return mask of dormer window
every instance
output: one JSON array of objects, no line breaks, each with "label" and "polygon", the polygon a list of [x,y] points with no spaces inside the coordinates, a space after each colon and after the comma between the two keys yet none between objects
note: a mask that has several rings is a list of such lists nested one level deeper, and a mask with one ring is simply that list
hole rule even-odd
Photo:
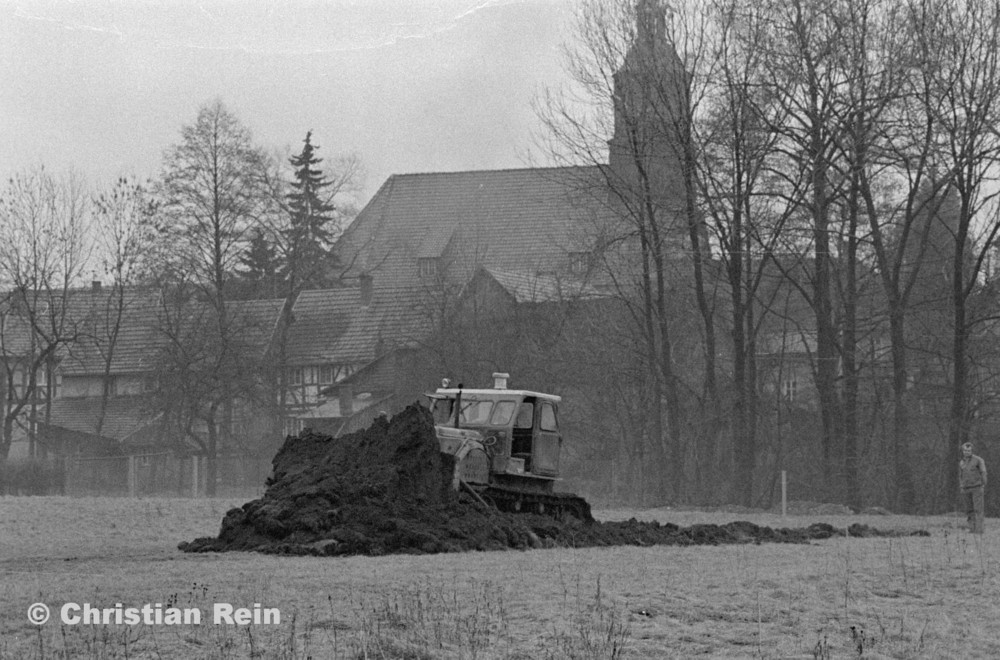
[{"label": "dormer window", "polygon": [[793,375],[783,380],[781,387],[782,396],[786,401],[793,402],[796,400],[797,392],[797,378]]},{"label": "dormer window", "polygon": [[587,274],[593,266],[594,258],[593,252],[588,251],[569,252],[569,270],[571,274],[581,276]]},{"label": "dormer window", "polygon": [[418,259],[419,278],[424,279],[432,279],[438,276],[438,271],[439,259],[434,257],[422,257]]}]

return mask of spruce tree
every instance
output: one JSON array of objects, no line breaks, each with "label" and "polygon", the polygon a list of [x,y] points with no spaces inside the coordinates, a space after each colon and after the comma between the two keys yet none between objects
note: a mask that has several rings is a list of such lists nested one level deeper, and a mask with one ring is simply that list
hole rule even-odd
[{"label": "spruce tree", "polygon": [[288,195],[288,206],[290,217],[290,224],[284,235],[287,247],[287,261],[284,274],[291,295],[306,288],[322,286],[326,283],[326,275],[329,271],[330,249],[333,237],[332,227],[334,207],[323,198],[324,189],[330,185],[318,167],[322,160],[315,155],[316,148],[311,142],[311,130],[306,136],[301,154],[289,158],[294,170],[294,181],[290,184],[293,190]]},{"label": "spruce tree", "polygon": [[278,289],[278,283],[282,264],[276,248],[273,243],[262,229],[255,228],[248,247],[239,260],[243,268],[241,274],[248,295],[252,298],[276,298],[283,294]]}]

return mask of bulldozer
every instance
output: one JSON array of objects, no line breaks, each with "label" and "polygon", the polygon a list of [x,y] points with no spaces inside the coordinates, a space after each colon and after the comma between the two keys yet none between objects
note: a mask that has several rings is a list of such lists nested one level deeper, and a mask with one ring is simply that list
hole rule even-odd
[{"label": "bulldozer", "polygon": [[455,458],[455,467],[452,488],[466,491],[481,505],[507,512],[542,514],[561,520],[575,519],[586,522],[593,521],[589,504],[580,496],[555,491],[555,485],[559,480],[562,439],[558,423],[559,396],[529,390],[507,389],[509,373],[493,373],[493,388],[465,389],[460,385],[454,388],[446,378],[434,392],[428,394],[440,451]]}]

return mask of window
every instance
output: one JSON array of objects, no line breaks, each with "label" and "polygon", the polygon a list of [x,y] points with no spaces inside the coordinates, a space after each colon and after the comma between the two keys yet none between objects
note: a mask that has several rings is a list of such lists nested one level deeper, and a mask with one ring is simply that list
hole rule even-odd
[{"label": "window", "polygon": [[569,252],[569,271],[574,275],[584,275],[589,272],[592,267],[594,259],[592,252],[589,251]]},{"label": "window", "polygon": [[323,384],[330,384],[334,383],[334,367],[331,365],[323,365],[319,367],[318,383]]},{"label": "window", "polygon": [[436,424],[449,424],[452,420],[452,416],[454,403],[454,399],[440,399],[435,401],[433,409],[434,418]]},{"label": "window", "polygon": [[486,424],[492,410],[493,404],[491,401],[463,401],[462,406],[461,419],[461,423],[480,425]]},{"label": "window", "polygon": [[516,405],[514,401],[501,401],[497,403],[490,420],[490,424],[496,426],[505,426],[509,423],[515,409]]},{"label": "window", "polygon": [[515,423],[515,428],[532,428],[533,424],[533,404],[530,402],[524,402],[520,405]]},{"label": "window", "polygon": [[303,427],[303,420],[295,418],[287,418],[284,423],[285,436],[297,436],[301,431]]},{"label": "window", "polygon": [[436,277],[438,274],[438,258],[419,258],[418,263],[419,277],[422,279],[430,279]]},{"label": "window", "polygon": [[540,416],[540,430],[554,432],[558,430],[554,406],[546,402],[541,403]]},{"label": "window", "polygon": [[289,386],[300,385],[303,383],[303,369],[299,368],[291,368],[287,370],[287,378]]},{"label": "window", "polygon": [[[51,373],[47,368],[43,367],[36,371],[35,397],[41,399],[46,399],[50,394],[53,398],[57,397],[61,383],[61,375]],[[50,376],[54,377],[51,383],[51,393],[49,389],[50,383]]]},{"label": "window", "polygon": [[781,389],[782,397],[783,398],[788,401],[795,401],[797,392],[797,381],[795,376],[791,376],[782,381]]}]

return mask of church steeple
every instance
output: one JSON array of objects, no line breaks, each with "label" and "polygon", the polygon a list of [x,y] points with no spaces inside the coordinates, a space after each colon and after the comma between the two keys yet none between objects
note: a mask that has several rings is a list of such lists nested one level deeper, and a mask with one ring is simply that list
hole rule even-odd
[{"label": "church steeple", "polygon": [[622,65],[614,77],[614,134],[609,143],[609,167],[619,186],[631,187],[638,194],[648,194],[654,197],[654,203],[661,208],[675,208],[684,202],[684,183],[682,175],[683,145],[687,135],[687,74],[668,36],[666,19],[668,10],[662,0],[634,0],[635,34]]},{"label": "church steeple", "polygon": [[637,29],[636,41],[649,48],[655,48],[656,44],[666,43],[666,11],[657,0],[638,0],[636,5]]}]

